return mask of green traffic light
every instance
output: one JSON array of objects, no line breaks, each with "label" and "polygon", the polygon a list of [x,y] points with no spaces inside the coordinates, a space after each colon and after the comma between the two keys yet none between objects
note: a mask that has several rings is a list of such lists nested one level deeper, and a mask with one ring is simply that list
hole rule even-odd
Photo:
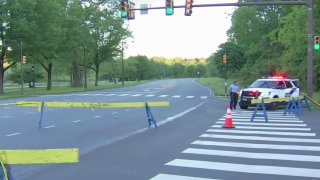
[{"label": "green traffic light", "polygon": [[320,50],[320,44],[315,44],[314,47],[315,50]]},{"label": "green traffic light", "polygon": [[166,8],[166,15],[172,15],[173,13],[173,8]]},{"label": "green traffic light", "polygon": [[121,17],[124,18],[128,17],[127,16],[127,12],[123,11],[121,13]]}]

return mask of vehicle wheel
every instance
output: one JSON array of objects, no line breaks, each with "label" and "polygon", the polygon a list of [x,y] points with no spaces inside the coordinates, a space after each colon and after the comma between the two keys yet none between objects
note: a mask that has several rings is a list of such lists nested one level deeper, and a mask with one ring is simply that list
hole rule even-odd
[{"label": "vehicle wheel", "polygon": [[240,108],[243,109],[248,109],[248,106],[242,105],[240,105]]},{"label": "vehicle wheel", "polygon": [[274,111],[277,110],[279,105],[278,106],[278,102],[274,102],[270,103],[270,110]]}]

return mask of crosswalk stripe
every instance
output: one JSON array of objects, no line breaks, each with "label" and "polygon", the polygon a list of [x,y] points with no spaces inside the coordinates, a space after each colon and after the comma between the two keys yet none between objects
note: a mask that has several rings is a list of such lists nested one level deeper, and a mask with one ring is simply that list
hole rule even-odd
[{"label": "crosswalk stripe", "polygon": [[171,97],[175,98],[180,98],[182,96],[178,95],[175,95]]},{"label": "crosswalk stripe", "polygon": [[[268,119],[268,122],[282,122],[297,123],[301,123],[304,121],[298,120],[289,120],[273,119]],[[250,122],[250,118],[232,118],[233,121]],[[261,121],[265,122],[265,119],[263,118],[254,118],[256,119],[252,122],[257,122]],[[221,119],[217,119],[221,121],[222,119],[224,122],[225,118],[219,118]]]},{"label": "crosswalk stripe", "polygon": [[187,96],[186,98],[191,99],[189,98],[194,98],[194,96]]},{"label": "crosswalk stripe", "polygon": [[[288,123],[290,124],[286,123],[287,124],[279,123],[270,123],[258,122],[252,121],[254,122],[236,122],[236,125],[245,125],[260,126],[288,126],[303,127],[308,126],[305,124],[296,124]],[[226,122],[222,121],[217,121],[216,124],[223,124]]]},{"label": "crosswalk stripe", "polygon": [[[238,130],[239,129],[248,129],[263,130],[283,130],[298,131],[311,131],[311,129],[309,128],[296,128],[280,127],[263,127],[247,126],[236,126]],[[214,126],[210,126],[213,128],[221,128],[221,125],[212,125]]]},{"label": "crosswalk stripe", "polygon": [[217,150],[201,149],[193,148],[189,148],[185,150],[181,153],[197,154],[206,155],[218,156],[235,157],[240,158],[259,159],[277,160],[296,161],[316,162],[320,162],[320,156],[302,155],[285,154],[267,153],[244,152],[238,151],[231,151]]},{"label": "crosswalk stripe", "polygon": [[196,177],[184,176],[176,175],[162,174],[158,174],[158,175],[150,179],[151,180],[217,180],[219,179],[214,179],[204,178]]},{"label": "crosswalk stripe", "polygon": [[210,129],[206,131],[209,132],[216,132],[229,133],[233,133],[250,134],[259,134],[272,135],[276,135],[293,136],[314,136],[317,134],[315,133],[309,133],[293,132],[282,132],[266,131],[254,131],[238,130],[231,130],[233,131],[222,129]]},{"label": "crosswalk stripe", "polygon": [[[299,119],[295,117],[291,117],[277,116],[268,116],[269,119],[279,119],[290,120],[294,121],[295,120],[299,120]],[[245,119],[243,118],[251,119],[252,115],[245,116],[241,115],[230,115],[234,118],[237,118],[242,119],[240,118]],[[259,118],[265,118],[263,117],[256,117]],[[226,117],[226,115],[225,115],[221,117]]]},{"label": "crosswalk stripe", "polygon": [[308,146],[290,145],[283,145],[265,144],[259,144],[245,143],[227,142],[208,141],[203,141],[197,140],[191,143],[192,144],[197,145],[216,146],[235,147],[247,148],[262,149],[271,149],[288,150],[292,150],[311,151],[320,151],[320,147],[318,146]]},{"label": "crosswalk stripe", "polygon": [[312,143],[320,143],[320,139],[313,139],[295,138],[290,138],[276,137],[272,137],[254,136],[248,136],[230,135],[210,134],[202,134],[202,135],[198,137],[209,138],[214,138],[231,139],[248,140],[268,141],[285,142],[295,142]]},{"label": "crosswalk stripe", "polygon": [[201,96],[200,99],[207,99],[207,96]]},{"label": "crosswalk stripe", "polygon": [[166,165],[182,167],[197,168],[213,170],[231,171],[236,172],[250,173],[261,174],[265,174],[280,175],[291,176],[308,177],[319,178],[320,176],[320,170],[318,169],[297,168],[291,167],[272,166],[258,165],[254,165],[238,164],[232,163],[210,162],[206,161],[190,160],[180,159],[176,159],[167,163],[166,164]]},{"label": "crosswalk stripe", "polygon": [[152,95],[146,95],[146,97],[152,97],[156,95],[154,95],[150,94]]}]

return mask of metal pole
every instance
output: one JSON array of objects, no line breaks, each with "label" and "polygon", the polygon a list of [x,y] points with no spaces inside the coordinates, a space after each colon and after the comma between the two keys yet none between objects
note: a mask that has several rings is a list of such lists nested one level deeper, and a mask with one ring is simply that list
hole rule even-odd
[{"label": "metal pole", "polygon": [[123,55],[124,57],[123,50],[123,41],[122,44],[122,50],[121,55],[122,69],[122,86],[124,86],[124,59]]},{"label": "metal pole", "polygon": [[86,60],[85,53],[86,55],[85,48],[84,46],[83,50],[84,48],[83,52],[84,50],[83,54],[84,53],[83,55],[84,59],[84,81],[85,79],[84,84],[84,89],[87,89],[87,71]]},{"label": "metal pole", "polygon": [[311,0],[307,0],[307,4],[308,18],[307,23],[308,21],[308,46],[307,65],[307,95],[312,98],[313,96],[313,44],[313,36],[314,32],[313,19],[313,1]]},{"label": "metal pole", "polygon": [[22,47],[22,40],[20,40],[20,56],[21,60],[20,58],[21,66],[21,71],[20,69],[21,73],[20,71],[21,75],[21,90],[20,94],[23,95],[23,86],[24,82],[23,77],[23,62]]},{"label": "metal pole", "polygon": [[35,88],[35,78],[34,69],[35,71],[34,66],[32,66],[32,80],[33,84],[32,82],[32,87]]}]

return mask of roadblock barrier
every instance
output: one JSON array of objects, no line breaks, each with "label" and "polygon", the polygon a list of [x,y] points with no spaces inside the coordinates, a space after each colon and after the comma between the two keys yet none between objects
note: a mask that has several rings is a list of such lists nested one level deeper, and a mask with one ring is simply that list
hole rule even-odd
[{"label": "roadblock barrier", "polygon": [[148,121],[149,126],[151,126],[151,121],[157,128],[156,122],[151,112],[150,106],[151,107],[168,106],[171,104],[170,103],[166,101],[160,102],[132,102],[112,103],[106,103],[86,102],[30,102],[20,101],[15,103],[17,106],[28,107],[38,107],[38,111],[40,111],[39,130],[41,130],[43,121],[44,107],[50,107],[71,108],[93,108],[91,109],[98,108],[120,108],[141,107],[145,107],[147,115]]},{"label": "roadblock barrier", "polygon": [[[258,104],[255,108],[255,110],[251,118],[251,122],[252,120],[253,122],[254,118],[259,117],[264,117],[266,122],[268,122],[268,118],[265,105],[264,100],[265,99],[261,99],[261,103]],[[262,113],[258,113],[258,110],[261,109],[263,110]]]},{"label": "roadblock barrier", "polygon": [[0,150],[0,161],[1,165],[0,172],[0,180],[11,180],[13,179],[10,171],[10,165],[15,164],[38,164],[61,163],[75,163],[79,162],[79,150],[76,148],[71,148],[69,149],[41,149],[13,150]]}]

